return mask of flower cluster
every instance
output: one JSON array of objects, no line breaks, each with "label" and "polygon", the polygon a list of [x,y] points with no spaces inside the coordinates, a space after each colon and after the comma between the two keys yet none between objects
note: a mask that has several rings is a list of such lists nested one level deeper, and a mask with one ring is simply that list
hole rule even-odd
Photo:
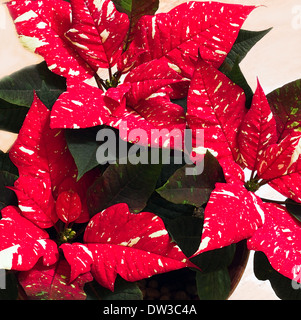
[{"label": "flower cluster", "polygon": [[[191,151],[203,158],[207,149],[217,159],[224,172],[225,182],[218,182],[206,201],[203,227],[199,247],[191,257],[247,239],[249,249],[264,252],[274,268],[286,277],[293,278],[292,269],[301,263],[299,244],[300,225],[282,205],[264,202],[255,192],[263,185],[268,184],[287,197],[301,203],[300,182],[300,146],[301,134],[296,125],[299,119],[283,122],[281,116],[272,110],[259,82],[249,110],[246,106],[245,91],[219,70],[233,46],[243,23],[255,7],[211,2],[190,2],[182,4],[167,13],[143,16],[133,27],[127,14],[117,11],[112,0],[71,0],[70,4],[62,0],[43,0],[35,1],[13,0],[7,4],[22,42],[27,48],[43,56],[51,71],[66,78],[67,87],[49,111],[36,95],[16,141],[10,152],[11,159],[19,170],[19,176],[13,188],[18,198],[19,208],[10,206],[3,209],[0,224],[0,268],[19,271],[19,281],[29,298],[60,299],[85,299],[84,284],[94,279],[102,286],[113,290],[117,274],[128,281],[135,281],[157,274],[185,267],[195,267],[171,238],[161,218],[150,212],[131,213],[127,204],[119,203],[92,214],[87,205],[87,191],[101,173],[96,166],[78,178],[78,169],[65,140],[64,129],[82,129],[105,125],[119,129],[119,124],[125,122],[129,129],[142,128],[150,135],[152,129],[204,129],[204,147],[195,146]],[[108,69],[109,79],[105,80],[98,75],[101,69]],[[251,179],[245,182],[244,168],[251,170]],[[187,110],[175,102],[180,99],[186,101]],[[174,146],[167,136],[163,147]],[[282,123],[281,132],[277,129],[277,123]],[[169,180],[162,188],[168,188]]]}]

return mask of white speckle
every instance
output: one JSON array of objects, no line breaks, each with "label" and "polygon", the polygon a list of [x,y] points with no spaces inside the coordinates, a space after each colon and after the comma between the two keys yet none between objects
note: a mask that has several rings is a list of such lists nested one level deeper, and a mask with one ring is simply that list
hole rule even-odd
[{"label": "white speckle", "polygon": [[102,9],[103,3],[104,5],[105,0],[94,0],[93,3],[98,10]]},{"label": "white speckle", "polygon": [[167,230],[165,229],[161,230],[160,230],[149,235],[150,238],[155,238],[168,234]]},{"label": "white speckle", "polygon": [[62,109],[67,110],[65,111],[73,112],[73,109],[72,109],[65,107],[62,106]]},{"label": "white speckle", "polygon": [[271,112],[268,117],[267,120],[268,123],[273,117],[273,116],[272,112]]},{"label": "white speckle", "polygon": [[215,93],[218,91],[222,84],[222,81],[220,81],[214,92]]},{"label": "white speckle", "polygon": [[260,206],[257,201],[258,201],[257,197],[251,192],[250,193],[254,201],[254,205],[256,209],[261,217],[262,221],[263,224],[265,220],[265,214],[261,207]]},{"label": "white speckle", "polygon": [[30,155],[33,155],[34,153],[34,151],[26,148],[22,146],[18,149],[21,151]]},{"label": "white speckle", "polygon": [[38,243],[42,246],[45,251],[46,247],[46,241],[42,239],[43,240],[37,240]]},{"label": "white speckle", "polygon": [[48,67],[50,71],[51,70],[52,70],[56,68],[57,66],[57,64],[53,64]]},{"label": "white speckle", "polygon": [[163,263],[162,263],[161,259],[158,259],[158,265],[162,267],[164,267]]},{"label": "white speckle", "polygon": [[211,239],[210,237],[205,237],[202,241],[197,251],[198,252],[203,250],[208,246],[209,242]]},{"label": "white speckle", "polygon": [[198,148],[194,148],[191,150],[198,154],[202,155],[206,154],[207,150],[215,157],[219,156],[218,155],[218,152],[212,149],[203,147],[196,147]]},{"label": "white speckle", "polygon": [[68,75],[72,75],[77,76],[81,73],[78,71],[76,71],[72,69],[70,69],[68,73],[70,74]]},{"label": "white speckle", "polygon": [[15,23],[26,21],[30,20],[31,18],[35,18],[39,16],[32,10],[31,10],[27,12],[26,12],[15,19],[14,22]]},{"label": "white speckle", "polygon": [[225,55],[227,55],[227,52],[219,50],[215,50],[215,53]]},{"label": "white speckle", "polygon": [[110,32],[105,29],[105,30],[102,31],[100,35],[101,39],[102,39],[102,43],[104,43],[107,39],[110,34]]},{"label": "white speckle", "polygon": [[82,106],[84,104],[82,102],[74,100],[71,100],[72,103],[79,106]]},{"label": "white speckle", "polygon": [[155,21],[156,23],[156,18],[155,15],[152,19],[152,39],[154,39],[156,30],[156,25]]},{"label": "white speckle", "polygon": [[0,251],[0,269],[4,269],[11,270],[12,266],[13,256],[13,254],[17,253],[20,246],[21,245],[15,245]]},{"label": "white speckle", "polygon": [[19,205],[20,210],[24,212],[35,212],[35,210],[31,207]]},{"label": "white speckle", "polygon": [[20,41],[24,47],[33,52],[35,52],[36,49],[42,46],[49,44],[48,42],[44,42],[41,40],[35,37],[31,37],[23,35],[20,35],[19,37]]},{"label": "white speckle", "polygon": [[130,240],[127,246],[131,247],[136,244],[138,243],[138,242],[141,238],[140,237],[136,237],[136,238]]},{"label": "white speckle", "polygon": [[47,25],[45,22],[40,22],[37,24],[37,28],[40,29],[45,29]]},{"label": "white speckle", "polygon": [[197,95],[201,95],[201,92],[198,90],[193,90],[193,93]]},{"label": "white speckle", "polygon": [[178,73],[182,73],[181,72],[180,68],[176,65],[172,63],[168,63],[168,65],[170,68]]}]

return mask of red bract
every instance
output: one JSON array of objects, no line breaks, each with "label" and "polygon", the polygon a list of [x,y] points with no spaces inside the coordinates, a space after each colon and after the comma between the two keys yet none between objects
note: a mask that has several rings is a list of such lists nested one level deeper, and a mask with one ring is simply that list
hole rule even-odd
[{"label": "red bract", "polygon": [[69,30],[65,33],[65,37],[71,42],[71,47],[73,47],[86,62],[90,66],[96,71],[100,68],[109,68],[115,65],[117,60],[122,52],[123,42],[128,31],[129,25],[129,20],[126,14],[118,12],[111,0],[98,1],[80,0],[71,0],[72,16],[72,23]]},{"label": "red bract", "polygon": [[229,184],[217,183],[215,189],[211,194],[209,201],[206,206],[204,223],[201,242],[200,246],[194,256],[202,252],[217,249],[235,243],[252,236],[255,231],[263,225],[264,221],[264,215],[263,204],[260,198],[251,192],[247,191],[242,185],[236,184]]},{"label": "red bract", "polygon": [[46,267],[38,263],[32,270],[20,273],[19,278],[20,283],[24,289],[29,299],[55,300],[86,300],[86,295],[83,288],[86,283],[94,280],[90,273],[86,273],[79,276],[75,281],[71,282],[69,281],[70,267],[66,260],[61,260],[54,265]]},{"label": "red bract", "polygon": [[278,139],[276,129],[276,123],[265,95],[258,80],[256,91],[253,98],[251,107],[243,121],[238,137],[240,153],[243,163],[247,168],[253,171],[258,170],[258,166],[263,152],[270,144],[276,143]]},{"label": "red bract", "polygon": [[[86,187],[87,179],[91,184],[94,178],[90,173],[76,183],[77,171],[76,166],[72,157],[67,147],[63,131],[58,129],[50,129],[49,125],[50,121],[50,112],[35,95],[33,103],[16,141],[10,152],[10,157],[19,170],[19,177],[15,184],[14,189],[18,197],[20,207],[24,216],[42,228],[48,228],[54,225],[58,219],[55,207],[55,201],[58,197],[59,191],[68,191],[73,190],[82,196],[81,200],[83,204],[82,209],[81,221],[84,222],[89,220],[87,208],[85,204],[85,195],[81,189]],[[66,185],[67,181],[69,190],[65,190],[60,189],[62,185]]]},{"label": "red bract", "polygon": [[187,122],[189,127],[194,130],[200,128],[204,129],[204,146],[193,148],[196,153],[204,153],[204,147],[210,150],[213,155],[219,160],[224,170],[226,177],[228,177],[228,164],[224,165],[226,163],[238,161],[239,157],[239,148],[237,140],[239,129],[246,113],[245,102],[245,96],[243,90],[215,68],[199,58],[191,83],[189,90],[187,105]]},{"label": "red bract", "polygon": [[111,88],[105,93],[100,89],[89,85],[83,82],[77,82],[73,81],[68,83],[67,91],[60,95],[53,107],[51,113],[51,128],[86,128],[105,124],[119,115],[124,113],[125,107],[125,102],[124,95],[129,89],[129,85],[125,84],[117,88]]},{"label": "red bract", "polygon": [[49,266],[55,263],[58,259],[58,252],[56,243],[48,238],[49,236],[47,232],[39,228],[21,215],[21,211],[15,207],[9,206],[1,211],[2,217],[0,221],[0,268],[3,269],[23,271],[26,270],[30,270],[37,262],[41,257],[44,266]]},{"label": "red bract", "polygon": [[12,16],[20,39],[24,46],[30,50],[44,57],[50,70],[67,78],[87,79],[93,76],[94,72],[80,56],[77,51],[70,47],[70,42],[64,35],[66,31],[70,29],[71,25],[70,17],[71,9],[70,4],[63,0],[49,1],[43,1],[41,2],[35,1],[18,0],[9,2],[7,5]]},{"label": "red bract", "polygon": [[124,54],[119,64],[119,70],[124,72],[145,62],[157,59],[162,59],[179,67],[185,76],[191,77],[193,73],[199,50],[204,59],[215,67],[218,68],[224,60],[231,48],[236,38],[241,25],[249,14],[256,7],[250,6],[232,5],[212,2],[208,3],[204,2],[196,2],[192,1],[178,6],[167,13],[161,13],[154,16],[147,15],[142,17],[137,24],[129,50]]},{"label": "red bract", "polygon": [[61,220],[66,223],[69,223],[75,221],[80,216],[82,208],[81,203],[81,201],[79,195],[73,191],[65,191],[60,193],[57,199],[56,204],[56,211],[59,218]]},{"label": "red bract", "polygon": [[71,266],[71,279],[76,278],[80,274],[89,271],[91,266],[91,271],[95,279],[103,286],[111,290],[113,290],[117,273],[127,281],[136,281],[157,274],[174,270],[188,266],[192,267],[194,266],[185,256],[176,244],[172,242],[162,220],[152,213],[144,212],[137,214],[130,213],[126,204],[117,204],[95,215],[90,221],[86,229],[84,236],[84,241],[85,245],[75,243],[73,244],[65,244],[61,246],[67,259]]},{"label": "red bract", "polygon": [[265,253],[274,269],[288,278],[294,279],[297,275],[294,273],[297,272],[296,267],[300,267],[301,263],[301,246],[300,242],[301,230],[301,224],[290,215],[283,206],[272,204],[264,204],[265,210],[265,222],[263,226],[255,232],[253,236],[248,241],[248,248],[251,250],[261,251]]}]

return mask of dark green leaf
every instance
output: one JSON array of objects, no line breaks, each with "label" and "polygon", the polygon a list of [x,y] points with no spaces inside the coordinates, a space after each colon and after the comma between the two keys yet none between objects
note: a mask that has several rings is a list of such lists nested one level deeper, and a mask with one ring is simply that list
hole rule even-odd
[{"label": "dark green leaf", "polygon": [[88,191],[88,206],[91,214],[94,214],[114,204],[121,203],[127,203],[131,212],[140,212],[146,205],[147,201],[155,189],[156,183],[161,171],[161,164],[143,164],[139,163],[136,165],[130,163],[126,164],[119,164],[117,163],[109,165],[102,176],[98,178]]},{"label": "dark green leaf", "polygon": [[29,109],[28,107],[20,106],[10,103],[2,99],[0,99],[0,129],[15,133],[19,132],[22,126],[27,113]]},{"label": "dark green leaf", "polygon": [[65,130],[65,135],[68,147],[73,157],[78,170],[78,180],[87,172],[99,165],[96,158],[96,151],[99,146],[99,142],[96,141],[96,135],[98,128],[89,128],[87,129],[69,130]]},{"label": "dark green leaf", "polygon": [[17,176],[5,171],[0,171],[0,210],[9,205],[17,205],[18,203],[15,193],[11,190],[6,187],[13,186],[17,178]]},{"label": "dark green leaf", "polygon": [[260,280],[264,281],[269,280],[273,289],[275,293],[280,299],[285,300],[301,300],[301,289],[300,284],[295,283],[298,287],[298,289],[294,289],[292,280],[284,276],[279,273],[274,269],[273,269],[264,253],[260,252],[256,252],[254,256],[254,272],[256,277]]},{"label": "dark green leaf", "polygon": [[236,244],[232,244],[230,245],[222,248],[209,251],[202,253],[195,257],[191,259],[190,260],[196,265],[204,272],[210,272],[217,271],[224,268],[229,266],[232,262],[235,254],[236,248]]},{"label": "dark green leaf", "polygon": [[130,20],[130,27],[127,42],[127,46],[128,46],[132,39],[132,33],[135,26],[139,19],[144,15],[154,15],[157,10],[159,6],[159,0],[113,0],[117,10],[121,12],[123,12],[127,14]]},{"label": "dark green leaf", "polygon": [[235,62],[231,70],[227,73],[226,74],[228,78],[243,89],[246,97],[246,107],[249,109],[251,106],[253,96],[253,92],[251,88],[247,82],[238,64],[238,60],[237,62]]},{"label": "dark green leaf", "polygon": [[170,202],[163,198],[156,192],[154,192],[148,201],[147,205],[143,210],[143,211],[152,212],[161,217],[165,223],[166,219],[171,219],[185,215],[188,216],[192,216],[192,215],[194,211],[194,206],[182,204],[175,204],[171,202]]},{"label": "dark green leaf", "polygon": [[122,277],[117,276],[114,287],[114,292],[111,291],[101,286],[95,281],[86,284],[84,288],[85,292],[87,295],[87,300],[142,300],[142,293],[136,283],[128,282],[121,278]]},{"label": "dark green leaf", "polygon": [[301,203],[298,203],[293,200],[288,198],[288,199],[285,200],[285,204],[286,208],[290,214],[292,214],[295,218],[301,222]]},{"label": "dark green leaf", "polygon": [[46,63],[42,61],[42,63],[24,68],[0,80],[0,99],[1,99],[13,105],[27,107],[31,106],[33,99],[33,92],[35,91],[44,104],[49,108],[51,108],[53,104],[59,96],[66,88],[66,83],[65,78],[59,76],[51,72],[47,67]]},{"label": "dark green leaf", "polygon": [[204,169],[202,173],[198,175],[186,175],[186,168],[191,165],[186,165],[177,170],[163,186],[156,191],[167,200],[176,204],[188,204],[196,206],[200,206],[209,201],[210,194],[215,187],[215,182],[224,182],[224,178],[223,171],[217,160],[208,152],[207,152],[204,159]]},{"label": "dark green leaf", "polygon": [[196,277],[197,288],[199,297],[202,300],[226,300],[229,295],[231,287],[231,283],[229,275],[227,268],[224,268],[217,271],[214,271],[209,273],[205,273],[198,271]]},{"label": "dark green leaf", "polygon": [[280,139],[284,138],[291,130],[301,131],[301,79],[299,79],[286,84],[282,87],[276,89],[267,95],[267,98],[270,105],[272,111],[276,119],[277,127],[277,131]]},{"label": "dark green leaf", "polygon": [[272,28],[270,28],[265,30],[259,31],[240,30],[237,38],[231,50],[227,56],[224,63],[224,66],[227,65],[231,68],[233,67],[238,57],[238,62],[239,64],[255,44],[265,36]]},{"label": "dark green leaf", "polygon": [[5,282],[5,289],[1,288],[0,289],[0,300],[17,300],[18,294],[18,284],[15,273],[9,271],[1,270],[4,271],[0,273],[0,277],[1,277],[5,276],[5,280],[1,279],[0,280],[1,283]]},{"label": "dark green leaf", "polygon": [[7,153],[5,153],[0,150],[0,171],[6,171],[15,175],[18,175],[18,170],[17,168],[10,159],[9,154]]},{"label": "dark green leaf", "polygon": [[200,244],[201,240],[201,236],[203,225],[203,220],[195,217],[189,216],[181,216],[174,219],[166,219],[164,220],[166,228],[170,234],[172,238],[177,244],[181,249],[186,256],[189,257],[196,252]]}]

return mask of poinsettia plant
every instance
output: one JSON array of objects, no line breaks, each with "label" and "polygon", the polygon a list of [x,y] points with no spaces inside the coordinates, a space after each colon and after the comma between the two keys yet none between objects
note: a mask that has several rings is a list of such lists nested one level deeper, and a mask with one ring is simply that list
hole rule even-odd
[{"label": "poinsettia plant", "polygon": [[[179,5],[167,13],[156,13],[160,1],[128,0],[73,0],[37,1],[11,0],[7,5],[23,45],[46,60],[42,63],[20,71],[0,80],[1,128],[18,133],[18,137],[8,154],[1,153],[1,172],[0,269],[6,269],[9,289],[0,294],[5,298],[66,300],[71,299],[104,299],[112,297],[123,299],[142,299],[141,280],[170,274],[184,268],[192,273],[199,299],[226,299],[234,288],[236,262],[243,264],[249,250],[255,250],[255,273],[261,280],[269,279],[280,298],[299,297],[300,293],[294,288],[300,281],[301,258],[299,246],[301,193],[299,189],[301,168],[300,151],[300,80],[287,84],[266,96],[259,81],[254,95],[238,66],[249,50],[270,30],[248,31],[240,28],[255,6],[193,1]],[[262,199],[257,191],[267,184],[286,197],[286,201]],[[168,161],[162,157],[156,162],[149,154],[155,149],[159,155],[168,152]],[[183,138],[188,130],[192,142],[188,149]],[[126,154],[115,151],[122,145]],[[112,140],[116,149],[111,152]]]}]

